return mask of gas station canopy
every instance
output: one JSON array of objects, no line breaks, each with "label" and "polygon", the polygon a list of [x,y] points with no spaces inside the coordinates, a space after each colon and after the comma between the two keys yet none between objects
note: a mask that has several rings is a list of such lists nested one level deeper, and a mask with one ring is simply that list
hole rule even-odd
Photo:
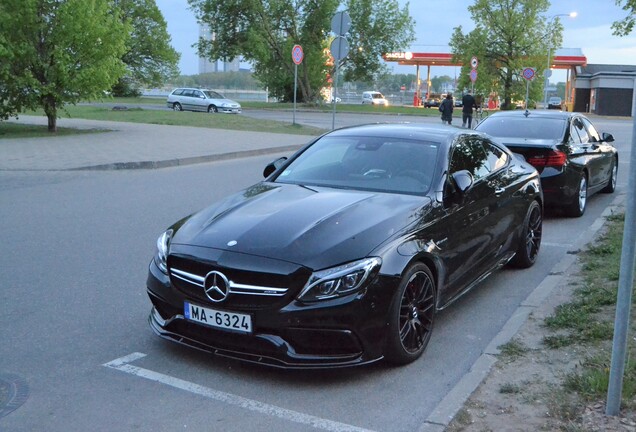
[{"label": "gas station canopy", "polygon": [[[383,55],[384,60],[388,62],[395,62],[401,65],[426,66],[462,66],[462,62],[453,62],[453,55],[449,53],[421,52],[391,52]],[[551,68],[560,69],[569,69],[575,66],[587,66],[587,59],[580,49],[558,49],[552,60]]]}]

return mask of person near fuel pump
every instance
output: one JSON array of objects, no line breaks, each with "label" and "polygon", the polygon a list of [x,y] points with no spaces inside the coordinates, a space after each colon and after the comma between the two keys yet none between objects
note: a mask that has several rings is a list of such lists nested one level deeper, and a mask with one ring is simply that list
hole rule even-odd
[{"label": "person near fuel pump", "polygon": [[446,97],[441,103],[439,107],[439,111],[441,112],[441,119],[444,124],[451,125],[452,121],[453,105],[454,105],[452,95],[450,92]]}]

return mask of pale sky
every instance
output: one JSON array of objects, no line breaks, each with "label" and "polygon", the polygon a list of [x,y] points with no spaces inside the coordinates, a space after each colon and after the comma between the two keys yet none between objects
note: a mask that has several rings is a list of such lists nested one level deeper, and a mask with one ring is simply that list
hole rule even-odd
[{"label": "pale sky", "polygon": [[[612,0],[553,0],[547,16],[577,12],[576,18],[560,17],[564,27],[563,40],[563,48],[580,48],[590,64],[609,64],[636,65],[636,31],[626,37],[613,36],[610,27],[613,22],[624,17],[626,13]],[[438,0],[410,0],[409,10],[416,23],[416,40],[409,50],[415,52],[450,52],[448,45],[454,27],[461,25],[465,34],[474,28],[467,7],[474,1]],[[195,49],[191,47],[198,40],[198,26],[193,13],[189,8],[186,0],[156,0],[157,5],[166,19],[174,48],[181,53],[180,67],[182,75],[198,74],[198,59]],[[431,71],[432,75],[452,75],[459,72],[459,68],[449,67],[432,67]],[[393,66],[395,73],[415,73],[415,67],[403,67]],[[565,71],[557,71],[551,80],[565,81],[558,76]],[[397,0],[401,5],[406,4],[407,0]]]}]

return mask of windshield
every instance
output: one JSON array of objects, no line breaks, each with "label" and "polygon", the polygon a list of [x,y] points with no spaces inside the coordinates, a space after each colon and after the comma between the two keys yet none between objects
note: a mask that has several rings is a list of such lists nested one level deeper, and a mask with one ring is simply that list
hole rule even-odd
[{"label": "windshield", "polygon": [[541,139],[558,140],[563,139],[566,125],[566,119],[550,118],[525,117],[500,117],[494,116],[484,120],[477,128],[480,132],[484,132],[495,137],[508,137],[532,139]]},{"label": "windshield", "polygon": [[212,91],[206,90],[208,91],[204,91],[205,95],[210,99],[225,99],[225,97],[219,93]]},{"label": "windshield", "polygon": [[366,136],[325,136],[315,143],[300,155],[277,177],[276,182],[386,192],[412,194],[425,194],[430,187],[439,149],[439,143],[397,138]]}]

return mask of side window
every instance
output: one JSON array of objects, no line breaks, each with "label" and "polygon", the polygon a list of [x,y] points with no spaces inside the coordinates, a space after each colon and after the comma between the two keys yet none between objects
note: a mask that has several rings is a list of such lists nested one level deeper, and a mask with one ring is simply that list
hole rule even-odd
[{"label": "side window", "polygon": [[581,139],[573,123],[571,124],[570,125],[569,144],[574,145],[580,145],[581,143]]},{"label": "side window", "polygon": [[488,162],[490,167],[490,171],[493,172],[498,170],[504,167],[508,162],[508,155],[502,150],[498,147],[490,143],[486,143],[486,146],[488,154]]},{"label": "side window", "polygon": [[585,118],[580,118],[581,121],[585,127],[590,138],[591,143],[592,142],[600,142],[601,140],[600,135],[596,129],[589,120]]},{"label": "side window", "polygon": [[183,91],[182,96],[184,96],[191,97],[193,92],[192,90],[186,90],[188,89],[184,90]]},{"label": "side window", "polygon": [[466,170],[471,173],[476,181],[488,175],[490,171],[489,155],[484,146],[484,142],[480,138],[472,136],[466,136],[460,138],[454,146],[451,157],[450,166],[450,170],[451,174],[461,170]]},{"label": "side window", "polygon": [[204,98],[204,96],[202,92],[197,90],[193,91],[193,96],[196,98]]},{"label": "side window", "polygon": [[173,91],[173,95],[182,95],[182,94],[184,90],[182,89],[177,89]]},{"label": "side window", "polygon": [[581,119],[577,118],[572,121],[571,132],[573,134],[577,134],[582,144],[587,144],[590,140],[590,136],[589,136],[585,127]]}]

